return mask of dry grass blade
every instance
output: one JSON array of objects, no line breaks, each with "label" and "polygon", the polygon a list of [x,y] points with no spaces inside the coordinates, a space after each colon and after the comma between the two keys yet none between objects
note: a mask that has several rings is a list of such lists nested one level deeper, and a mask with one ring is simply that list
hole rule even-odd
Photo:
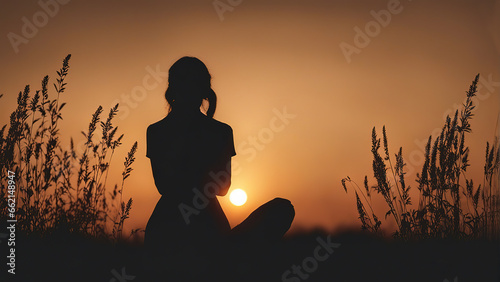
[{"label": "dry grass blade", "polygon": [[[372,166],[377,185],[373,187],[377,193],[382,195],[389,209],[385,216],[391,215],[397,224],[398,228],[394,235],[399,237],[408,238],[450,237],[486,238],[498,241],[500,234],[500,195],[499,180],[500,154],[498,138],[494,145],[486,144],[486,149],[483,184],[474,189],[474,181],[466,177],[465,173],[469,165],[469,149],[465,144],[466,133],[472,132],[470,123],[475,107],[473,99],[477,92],[479,73],[472,82],[467,93],[467,97],[460,111],[456,111],[452,119],[448,116],[440,134],[434,141],[429,137],[425,150],[425,159],[421,173],[417,174],[418,189],[420,193],[418,208],[411,208],[410,186],[406,187],[402,147],[395,156],[396,162],[394,168],[390,158],[387,134],[384,126],[382,131],[385,156],[383,159],[378,152],[380,148],[380,142],[374,127],[372,131],[372,147],[373,161]],[[375,229],[368,216],[361,199],[356,191],[357,209],[364,229]],[[388,179],[387,174],[388,166],[393,174],[394,186]],[[346,182],[351,179],[343,179],[341,184],[347,193]],[[365,185],[368,196],[369,192],[365,176]],[[398,197],[394,196],[393,189],[396,189]],[[371,217],[376,220],[375,214]]]},{"label": "dry grass blade", "polygon": [[[62,119],[62,111],[67,104],[60,101],[60,95],[64,93],[67,85],[65,81],[69,73],[70,54],[63,61],[62,68],[57,71],[56,81],[53,85],[56,93],[55,98],[51,98],[48,90],[49,76],[42,78],[41,88],[30,97],[31,90],[28,85],[17,97],[17,108],[11,113],[9,125],[3,125],[0,131],[0,169],[4,175],[9,169],[15,172],[20,189],[16,192],[18,196],[18,231],[26,233],[36,233],[44,236],[60,230],[82,234],[94,237],[115,238],[108,231],[107,217],[111,214],[120,213],[121,229],[131,210],[132,198],[126,203],[113,204],[117,199],[111,195],[111,206],[107,199],[105,182],[114,150],[120,146],[123,135],[116,139],[117,129],[112,122],[118,111],[118,104],[112,108],[105,123],[99,123],[103,108],[99,107],[93,115],[87,132],[82,132],[86,140],[84,152],[79,156],[75,150],[72,138],[69,149],[64,149],[61,144],[58,121]],[[126,157],[127,178],[131,174],[137,144],[135,141],[133,152]],[[94,141],[94,134],[99,124],[102,128],[103,136],[102,140]],[[7,213],[6,201],[2,201],[0,205],[1,217],[5,217]],[[124,188],[122,179],[121,194]],[[4,196],[3,188],[0,196]]]}]

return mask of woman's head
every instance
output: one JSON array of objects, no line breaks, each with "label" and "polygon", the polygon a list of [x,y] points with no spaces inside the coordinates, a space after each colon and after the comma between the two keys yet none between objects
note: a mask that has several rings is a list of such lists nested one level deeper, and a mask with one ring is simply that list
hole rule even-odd
[{"label": "woman's head", "polygon": [[215,111],[217,99],[215,92],[211,88],[211,76],[207,68],[203,62],[194,57],[183,57],[174,63],[169,70],[168,87],[165,93],[165,97],[170,107],[170,110],[177,111],[181,111],[199,109],[204,99],[208,100],[209,106],[206,116],[213,117]]}]

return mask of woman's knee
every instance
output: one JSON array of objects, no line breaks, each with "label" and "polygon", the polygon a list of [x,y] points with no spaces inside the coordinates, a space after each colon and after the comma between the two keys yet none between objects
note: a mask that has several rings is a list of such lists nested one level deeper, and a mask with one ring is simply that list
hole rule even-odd
[{"label": "woman's knee", "polygon": [[280,198],[275,198],[269,202],[280,214],[286,215],[291,218],[293,219],[295,215],[295,211],[294,207],[290,201],[286,199]]}]

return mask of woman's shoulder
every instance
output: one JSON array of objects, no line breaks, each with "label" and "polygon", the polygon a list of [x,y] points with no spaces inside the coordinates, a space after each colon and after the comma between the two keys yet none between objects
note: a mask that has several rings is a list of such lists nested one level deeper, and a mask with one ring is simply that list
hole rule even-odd
[{"label": "woman's shoulder", "polygon": [[220,121],[213,118],[206,117],[205,119],[206,121],[212,129],[218,131],[226,133],[231,133],[232,135],[232,130],[231,126],[226,123]]},{"label": "woman's shoulder", "polygon": [[[161,134],[168,128],[171,130],[177,128],[181,128],[185,126],[190,126],[189,123],[179,122],[174,118],[171,118],[167,115],[166,117],[156,122],[149,125],[147,129],[147,135]],[[213,118],[208,117],[204,114],[200,114],[199,118],[197,123],[202,127],[210,131],[215,132],[221,134],[232,134],[233,130],[232,130],[231,126],[226,123],[220,121]]]},{"label": "woman's shoulder", "polygon": [[147,134],[151,134],[158,131],[159,130],[163,127],[165,126],[167,119],[166,117],[154,123],[150,124],[147,128]]}]

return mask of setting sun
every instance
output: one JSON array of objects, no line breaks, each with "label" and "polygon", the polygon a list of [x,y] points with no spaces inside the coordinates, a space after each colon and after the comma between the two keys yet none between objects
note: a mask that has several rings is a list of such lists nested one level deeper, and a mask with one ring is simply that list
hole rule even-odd
[{"label": "setting sun", "polygon": [[230,195],[230,200],[233,205],[237,206],[241,206],[246,203],[247,199],[247,195],[246,192],[241,189],[236,189],[232,191]]}]

